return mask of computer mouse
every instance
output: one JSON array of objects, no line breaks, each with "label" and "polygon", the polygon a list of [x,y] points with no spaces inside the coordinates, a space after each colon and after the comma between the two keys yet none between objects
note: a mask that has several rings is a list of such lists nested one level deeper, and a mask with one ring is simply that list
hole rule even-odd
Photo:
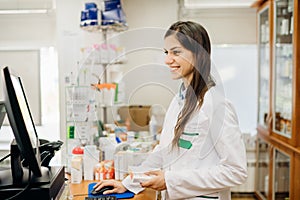
[{"label": "computer mouse", "polygon": [[94,190],[97,188],[94,188],[91,192],[92,195],[103,195],[103,191],[104,193],[105,191],[114,189],[114,187],[112,186],[105,186],[103,187],[99,190],[98,191]]}]

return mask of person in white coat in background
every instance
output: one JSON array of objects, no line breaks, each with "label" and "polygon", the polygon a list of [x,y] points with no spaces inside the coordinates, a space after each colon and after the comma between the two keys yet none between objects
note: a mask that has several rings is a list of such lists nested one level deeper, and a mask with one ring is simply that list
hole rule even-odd
[{"label": "person in white coat in background", "polygon": [[166,55],[165,62],[170,68],[172,79],[182,79],[182,84],[179,92],[173,99],[166,114],[161,135],[160,142],[142,165],[137,168],[151,176],[150,180],[137,183],[132,181],[130,175],[121,182],[113,180],[102,180],[94,186],[97,191],[106,185],[114,186],[114,189],[106,191],[105,194],[116,193],[121,193],[129,190],[137,194],[145,188],[151,188],[161,192],[163,199],[214,199],[227,200],[231,199],[230,188],[244,183],[247,177],[247,164],[246,153],[236,113],[231,103],[225,98],[222,84],[214,80],[211,74],[211,43],[207,32],[200,24],[189,21],[178,21],[171,25],[164,36],[164,50]]}]

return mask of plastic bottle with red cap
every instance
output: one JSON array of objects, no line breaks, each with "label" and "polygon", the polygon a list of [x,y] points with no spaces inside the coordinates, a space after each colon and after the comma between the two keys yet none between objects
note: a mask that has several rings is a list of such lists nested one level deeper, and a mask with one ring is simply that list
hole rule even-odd
[{"label": "plastic bottle with red cap", "polygon": [[83,174],[83,157],[84,149],[81,147],[74,147],[72,151],[71,169],[71,183],[81,183]]},{"label": "plastic bottle with red cap", "polygon": [[81,147],[80,146],[73,148],[72,153],[74,156],[83,155],[84,151],[85,150]]}]

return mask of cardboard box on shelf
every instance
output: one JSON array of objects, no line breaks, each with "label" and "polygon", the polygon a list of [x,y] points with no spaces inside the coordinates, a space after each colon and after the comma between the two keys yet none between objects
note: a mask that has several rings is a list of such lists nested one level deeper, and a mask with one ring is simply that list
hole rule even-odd
[{"label": "cardboard box on shelf", "polygon": [[130,106],[123,106],[119,108],[118,113],[120,116],[122,122],[116,125],[124,125],[128,126],[128,124],[125,124],[127,120],[128,121],[129,119],[129,131],[147,131],[149,130],[150,112],[149,114],[151,106],[145,105],[132,105]]}]

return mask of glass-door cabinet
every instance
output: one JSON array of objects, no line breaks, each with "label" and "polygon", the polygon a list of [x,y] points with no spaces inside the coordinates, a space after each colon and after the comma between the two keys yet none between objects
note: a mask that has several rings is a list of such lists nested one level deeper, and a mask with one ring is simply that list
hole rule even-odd
[{"label": "glass-door cabinet", "polygon": [[299,0],[261,0],[256,4],[258,9],[257,16],[258,28],[258,47],[259,60],[258,65],[259,77],[258,104],[257,149],[256,180],[255,195],[260,200],[285,200],[300,199],[300,182],[298,177],[300,177],[300,24],[300,4]]},{"label": "glass-door cabinet", "polygon": [[[271,76],[271,63],[272,59],[271,54],[271,38],[272,28],[271,30],[272,19],[270,22],[271,16],[271,2],[265,2],[258,10],[257,14],[258,46],[258,113],[257,117],[258,129],[258,135],[269,135],[268,133],[271,127],[270,121],[271,105]],[[262,200],[266,200],[270,197],[269,193],[270,179],[269,173],[270,171],[270,145],[260,137],[257,137],[256,146],[256,152],[255,189],[255,193],[258,199]]]},{"label": "glass-door cabinet", "polygon": [[258,88],[258,124],[266,128],[268,127],[269,110],[270,100],[270,43],[270,33],[269,10],[269,4],[263,8],[259,11],[258,16],[258,70],[259,78],[258,83],[259,87]]},{"label": "glass-door cabinet", "polygon": [[270,163],[272,159],[270,159],[270,153],[271,149],[270,145],[266,142],[259,138],[258,137],[257,144],[257,152],[256,159],[257,157],[256,168],[256,189],[255,187],[256,193],[259,197],[259,199],[265,200],[268,199],[269,195],[269,180],[271,177],[269,176],[270,164]]},{"label": "glass-door cabinet", "polygon": [[274,133],[290,139],[292,137],[293,95],[293,88],[294,58],[293,52],[294,42],[293,38],[294,30],[294,0],[274,0],[274,44],[273,69],[274,67],[273,75],[274,79],[273,96],[273,123],[272,127]]},{"label": "glass-door cabinet", "polygon": [[290,156],[287,154],[278,149],[274,148],[274,157],[273,162],[274,160],[273,169],[273,188],[272,199],[279,200],[285,200],[290,199]]}]

